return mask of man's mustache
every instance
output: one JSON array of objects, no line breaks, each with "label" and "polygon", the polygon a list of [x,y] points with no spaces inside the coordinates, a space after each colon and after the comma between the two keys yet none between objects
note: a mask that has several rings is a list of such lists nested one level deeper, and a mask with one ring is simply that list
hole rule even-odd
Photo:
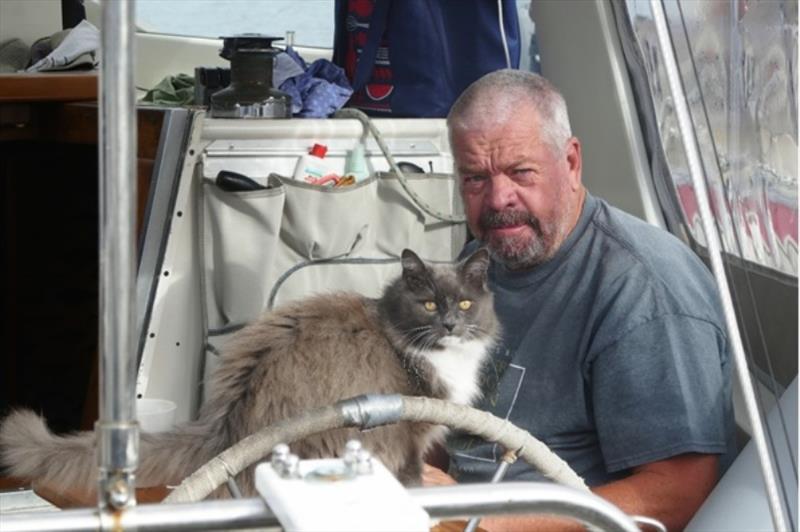
[{"label": "man's mustache", "polygon": [[523,210],[517,210],[509,209],[504,211],[488,210],[483,211],[479,219],[479,227],[483,230],[488,230],[498,228],[520,225],[527,225],[531,227],[538,236],[542,234],[540,221],[534,216]]}]

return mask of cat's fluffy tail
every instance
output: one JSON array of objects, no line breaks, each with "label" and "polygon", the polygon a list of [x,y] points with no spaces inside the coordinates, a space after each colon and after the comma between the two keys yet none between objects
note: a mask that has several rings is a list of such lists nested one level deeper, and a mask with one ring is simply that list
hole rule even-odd
[{"label": "cat's fluffy tail", "polygon": [[[29,410],[17,410],[0,423],[0,462],[12,476],[43,482],[55,489],[80,491],[93,494],[96,489],[97,467],[95,436],[93,432],[83,432],[65,436],[54,435],[41,417]],[[217,446],[209,434],[209,428],[195,422],[171,432],[155,434],[141,433],[139,467],[137,471],[137,486],[147,486],[177,483],[216,454]]]},{"label": "cat's fluffy tail", "polygon": [[84,489],[92,484],[96,476],[94,448],[94,435],[89,432],[60,437],[53,435],[48,429],[42,418],[29,410],[18,410],[9,415],[0,426],[0,461],[10,474],[17,477],[34,480],[43,480],[49,484],[65,489],[75,488]]}]

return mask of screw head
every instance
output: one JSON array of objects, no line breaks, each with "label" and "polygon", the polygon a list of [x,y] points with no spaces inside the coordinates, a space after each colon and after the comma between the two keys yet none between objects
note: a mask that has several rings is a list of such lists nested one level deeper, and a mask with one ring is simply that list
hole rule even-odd
[{"label": "screw head", "polygon": [[124,508],[129,503],[131,496],[130,490],[126,482],[122,479],[118,479],[109,487],[108,494],[108,501],[114,508],[119,509]]},{"label": "screw head", "polygon": [[298,456],[294,454],[289,454],[286,458],[283,469],[279,471],[282,477],[287,478],[300,478],[299,468],[299,464],[300,460]]},{"label": "screw head", "polygon": [[360,475],[372,474],[373,470],[372,457],[370,452],[366,449],[362,449],[357,452],[356,458],[356,473]]},{"label": "screw head", "polygon": [[290,453],[290,449],[288,445],[283,443],[279,443],[273,448],[272,452],[271,461],[271,465],[277,470],[281,470],[285,465],[286,460]]}]

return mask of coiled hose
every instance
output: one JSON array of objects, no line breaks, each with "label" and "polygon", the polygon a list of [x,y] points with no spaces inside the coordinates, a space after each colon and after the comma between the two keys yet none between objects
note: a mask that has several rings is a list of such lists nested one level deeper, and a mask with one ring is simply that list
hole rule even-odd
[{"label": "coiled hose", "polygon": [[299,417],[281,421],[252,434],[218,455],[184,480],[163,502],[170,503],[200,501],[221,485],[257,461],[266,457],[278,443],[291,443],[317,433],[337,428],[356,427],[363,430],[400,421],[424,422],[443,425],[481,437],[486,441],[498,443],[508,450],[515,450],[517,455],[550,479],[558,483],[587,492],[589,491],[583,480],[561,459],[530,434],[507,421],[483,411],[437,399],[391,395],[363,395],[328,406],[312,410]]}]

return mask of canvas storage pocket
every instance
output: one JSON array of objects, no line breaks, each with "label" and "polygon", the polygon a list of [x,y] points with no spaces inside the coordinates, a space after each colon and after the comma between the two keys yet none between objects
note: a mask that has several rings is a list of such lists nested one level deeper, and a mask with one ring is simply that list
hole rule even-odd
[{"label": "canvas storage pocket", "polygon": [[274,258],[278,252],[280,234],[286,195],[286,189],[280,181],[270,178],[268,189],[243,192],[230,192],[222,190],[210,181],[203,181],[203,250],[205,271],[204,278],[208,328],[213,329],[232,324],[247,323],[259,315],[270,288],[270,281],[273,276]]},{"label": "canvas storage pocket", "polygon": [[281,229],[281,240],[303,260],[317,260],[345,256],[357,248],[370,247],[374,239],[374,228],[378,220],[377,205],[377,187],[376,178],[372,177],[350,186],[334,187],[314,185],[284,177],[277,177],[286,189],[286,198]]},{"label": "canvas storage pocket", "polygon": [[[394,173],[379,173],[353,185],[338,187],[313,185],[275,174],[269,175],[267,189],[232,193],[221,189],[211,180],[203,181],[203,255],[205,263],[204,285],[207,325],[210,330],[249,323],[274,303],[275,286],[291,278],[278,300],[287,301],[316,292],[348,288],[364,293],[380,289],[387,279],[381,261],[397,261],[403,249],[410,248],[426,260],[450,261],[458,254],[465,240],[465,224],[439,220],[425,211],[417,201],[421,201],[431,210],[446,216],[461,215],[462,210],[453,177],[445,174],[412,174],[407,177],[407,187],[420,198],[415,201]],[[336,268],[314,268],[296,275],[295,271],[308,265],[342,260],[353,260]],[[373,262],[371,267],[359,268],[354,266],[364,260]]]},{"label": "canvas storage pocket", "polygon": [[[398,257],[403,248],[410,248],[425,259],[447,261],[456,256],[466,240],[466,229],[464,223],[456,223],[440,220],[424,212],[405,189],[396,174],[388,172],[378,174],[378,197],[382,221],[376,228],[376,238],[377,248],[384,254]],[[453,175],[432,173],[420,174],[405,173],[406,184],[429,208],[443,215],[463,215],[463,210]]]}]

